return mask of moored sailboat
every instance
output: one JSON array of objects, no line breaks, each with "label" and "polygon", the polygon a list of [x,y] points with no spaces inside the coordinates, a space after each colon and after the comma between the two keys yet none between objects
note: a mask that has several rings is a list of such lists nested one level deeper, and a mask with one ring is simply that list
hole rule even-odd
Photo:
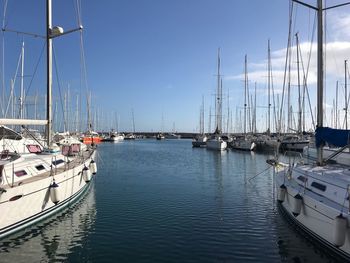
[{"label": "moored sailboat", "polygon": [[[323,8],[323,0],[318,0],[318,7],[307,6],[316,10],[318,19],[318,37],[317,52],[318,56],[317,63],[317,127],[316,131],[317,163],[313,164],[296,163],[284,164],[274,160],[268,162],[274,165],[277,172],[275,178],[278,195],[277,196],[279,206],[286,216],[290,218],[306,232],[337,254],[348,261],[350,260],[350,244],[349,227],[350,219],[349,214],[350,208],[349,197],[350,187],[349,166],[341,166],[337,164],[331,164],[326,162],[323,157],[323,146],[327,141],[340,147],[347,147],[349,143],[348,138],[350,131],[336,130],[331,131],[327,128],[323,127],[323,11],[334,7],[329,7]],[[330,139],[330,131],[333,135]],[[303,4],[301,1],[296,2]]]},{"label": "moored sailboat", "polygon": [[204,99],[202,96],[202,103],[200,111],[200,124],[199,128],[200,132],[192,141],[192,147],[206,147],[206,143],[208,138],[207,139],[207,135],[204,132]]},{"label": "moored sailboat", "polygon": [[253,138],[251,134],[247,134],[246,124],[247,114],[247,103],[248,83],[247,60],[247,54],[245,57],[245,80],[244,82],[245,86],[245,90],[244,111],[244,132],[243,136],[238,136],[233,140],[230,143],[230,147],[233,149],[240,150],[251,151],[255,150],[256,146],[256,145]]},{"label": "moored sailboat", "polygon": [[[2,238],[27,227],[49,216],[70,205],[80,198],[87,190],[88,190],[94,175],[97,171],[97,167],[94,160],[95,156],[95,147],[90,147],[83,149],[80,142],[73,141],[73,143],[68,140],[59,148],[52,139],[52,39],[64,34],[62,27],[51,27],[51,0],[47,0],[46,29],[47,65],[47,116],[46,120],[9,119],[0,119],[0,125],[46,125],[46,143],[43,148],[34,153],[20,152],[15,152],[10,149],[3,149],[0,159],[0,211],[0,238]],[[67,33],[83,29],[80,25],[78,29],[68,31]]]},{"label": "moored sailboat", "polygon": [[223,140],[221,136],[222,130],[222,87],[220,71],[220,49],[218,49],[218,67],[217,80],[217,84],[216,105],[216,128],[214,134],[208,139],[206,143],[207,145],[207,149],[216,150],[225,150],[227,147],[227,143]]}]

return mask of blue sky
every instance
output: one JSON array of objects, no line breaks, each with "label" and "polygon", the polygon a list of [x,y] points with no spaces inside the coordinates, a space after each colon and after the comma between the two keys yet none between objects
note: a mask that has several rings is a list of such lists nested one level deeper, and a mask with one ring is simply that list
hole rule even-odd
[{"label": "blue sky", "polygon": [[[172,130],[174,123],[176,130],[192,132],[197,130],[199,125],[199,108],[204,94],[206,109],[205,114],[207,123],[210,105],[214,108],[214,96],[216,86],[217,48],[221,49],[223,84],[224,94],[230,93],[230,106],[233,115],[234,127],[238,126],[236,118],[244,98],[243,82],[244,56],[248,54],[248,63],[250,90],[257,81],[258,106],[267,105],[266,86],[266,76],[267,40],[271,40],[272,57],[273,67],[276,71],[275,88],[277,93],[281,91],[280,75],[283,64],[287,42],[289,0],[243,0],[239,1],[225,0],[112,0],[90,1],[81,1],[88,86],[92,93],[92,107],[93,115],[97,115],[97,130],[108,130],[115,127],[117,114],[119,118],[119,130],[131,130],[131,112],[133,108],[135,117],[136,131],[159,131],[163,124],[164,130]],[[70,85],[70,112],[74,111],[75,103],[75,94],[86,94],[86,87],[80,84],[80,66],[79,33],[73,34],[54,40],[58,77],[54,76],[56,93],[58,91],[57,78],[63,91]],[[343,62],[349,55],[350,30],[349,7],[345,7],[327,12],[327,40],[333,53],[327,60],[329,86],[333,87],[336,79],[343,79]],[[5,42],[5,88],[9,90],[10,78],[14,75],[20,50],[22,38],[25,42],[25,86],[28,86],[44,42],[40,39],[9,33],[4,36]],[[22,31],[44,34],[45,9],[44,1],[20,0],[8,2],[6,17],[6,27]],[[66,30],[77,27],[74,1],[53,1],[53,25],[60,25]],[[299,32],[306,61],[314,13],[298,5],[294,30]],[[41,59],[29,92],[42,94],[45,86],[43,76],[45,60]],[[266,129],[266,109],[259,107],[257,115],[259,129]],[[330,89],[326,103],[331,106],[334,92]],[[315,94],[311,87],[315,84],[310,71],[310,93]],[[326,5],[344,2],[327,0]],[[309,0],[308,3],[315,5],[316,1]],[[292,101],[296,102],[295,92]],[[227,112],[227,103],[223,111]]]}]

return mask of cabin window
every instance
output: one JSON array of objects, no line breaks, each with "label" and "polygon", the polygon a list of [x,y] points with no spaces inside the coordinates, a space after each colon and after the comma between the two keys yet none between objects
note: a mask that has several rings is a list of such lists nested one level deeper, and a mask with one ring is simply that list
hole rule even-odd
[{"label": "cabin window", "polygon": [[60,159],[59,160],[53,161],[52,164],[56,166],[62,163],[64,163],[64,160]]},{"label": "cabin window", "polygon": [[317,190],[325,191],[326,189],[326,185],[321,184],[317,182],[312,182],[311,185],[313,187],[319,189]]},{"label": "cabin window", "polygon": [[297,179],[305,183],[307,180],[307,178],[303,176],[298,176],[298,178]]},{"label": "cabin window", "polygon": [[65,156],[69,155],[70,146],[63,146],[62,149],[62,154]]},{"label": "cabin window", "polygon": [[17,177],[19,177],[27,175],[27,172],[24,170],[18,170],[20,171],[16,171],[14,172]]},{"label": "cabin window", "polygon": [[35,166],[35,168],[39,171],[43,170],[46,168],[44,166],[40,164],[40,165]]},{"label": "cabin window", "polygon": [[29,144],[31,145],[26,145],[29,152],[32,153],[41,153],[42,151],[39,145],[33,145]]}]

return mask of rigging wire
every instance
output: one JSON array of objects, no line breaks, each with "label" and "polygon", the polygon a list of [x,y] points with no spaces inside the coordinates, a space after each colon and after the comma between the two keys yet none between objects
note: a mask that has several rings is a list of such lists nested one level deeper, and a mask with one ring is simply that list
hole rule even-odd
[{"label": "rigging wire", "polygon": [[283,82],[282,97],[281,99],[279,119],[279,127],[278,132],[280,133],[282,132],[281,128],[282,130],[281,124],[282,126],[282,116],[283,112],[284,100],[285,94],[287,69],[289,52],[290,48],[291,36],[292,18],[293,10],[293,1],[291,0],[289,2],[289,25],[288,36],[287,47],[285,63],[284,75]]},{"label": "rigging wire", "polygon": [[314,129],[316,128],[312,109],[312,107],[310,97],[308,89],[307,82],[310,66],[313,43],[315,35],[316,29],[316,17],[317,19],[316,12],[315,11],[314,22],[311,37],[311,39],[309,39],[310,47],[308,55],[308,59],[306,68],[306,72],[305,70],[303,60],[301,54],[302,53],[300,53],[302,69],[303,73],[303,84],[307,95],[309,107],[311,115],[312,123]]},{"label": "rigging wire", "polygon": [[[20,64],[22,56],[22,53],[20,53],[18,60],[16,69],[12,84],[12,87],[11,88],[15,87],[17,77]],[[9,97],[7,108],[4,116],[5,118],[7,115],[7,111],[9,107],[11,101]],[[13,89],[13,96],[15,96],[15,92]],[[20,117],[18,114],[17,119],[19,117]],[[21,113],[17,113],[19,114]]]},{"label": "rigging wire", "polygon": [[26,97],[30,90],[30,89],[32,86],[33,81],[36,75],[37,70],[39,65],[44,52],[46,46],[46,42],[44,40],[44,43],[42,47],[41,52],[40,52],[38,60],[35,66],[34,71],[31,78],[28,86],[25,93],[24,98],[24,102],[26,98]]},{"label": "rigging wire", "polygon": [[67,126],[65,113],[63,104],[62,95],[61,87],[61,83],[58,70],[56,55],[54,45],[53,46],[53,59],[55,67],[56,76],[58,87],[60,100],[60,104],[62,111],[63,121],[64,127],[64,131],[66,131]]}]

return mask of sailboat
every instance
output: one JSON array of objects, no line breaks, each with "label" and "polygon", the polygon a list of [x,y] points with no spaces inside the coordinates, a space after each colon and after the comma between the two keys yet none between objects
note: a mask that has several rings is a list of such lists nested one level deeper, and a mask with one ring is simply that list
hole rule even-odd
[{"label": "sailboat", "polygon": [[[267,68],[267,78],[268,98],[268,102],[267,106],[268,110],[267,115],[267,128],[266,133],[258,136],[256,141],[257,147],[257,149],[264,151],[266,151],[277,150],[279,146],[279,139],[275,136],[272,135],[271,130],[271,92],[272,90],[273,106],[274,106],[274,96],[273,87],[272,74],[271,55],[270,40],[268,40],[268,47]],[[276,120],[275,107],[272,108],[274,113],[273,116],[274,116]]]},{"label": "sailboat", "polygon": [[202,97],[202,103],[200,111],[200,134],[197,135],[192,142],[192,146],[195,147],[205,147],[206,145],[207,139],[208,139],[205,133],[204,132],[204,97]]},{"label": "sailboat", "polygon": [[227,147],[227,143],[223,140],[221,136],[222,130],[222,90],[220,70],[220,49],[218,49],[218,65],[217,80],[217,84],[216,105],[216,128],[214,133],[207,141],[207,149],[218,150],[225,150]]},{"label": "sailboat", "polygon": [[136,139],[135,130],[135,124],[134,115],[134,111],[132,111],[132,128],[133,132],[131,133],[126,134],[124,138],[126,140],[134,140]]},{"label": "sailboat", "polygon": [[[267,161],[275,167],[276,174],[275,179],[277,190],[277,200],[282,212],[303,230],[326,247],[330,249],[348,262],[350,261],[350,230],[349,226],[350,218],[349,214],[350,208],[349,198],[350,188],[350,179],[349,166],[343,166],[326,162],[323,157],[323,146],[325,142],[329,142],[343,148],[348,147],[350,130],[340,130],[323,127],[323,11],[337,6],[323,8],[323,0],[318,0],[316,7],[305,5],[317,10],[318,24],[317,65],[317,128],[315,133],[317,150],[317,164],[291,163],[285,164],[276,160],[269,160]],[[301,1],[296,2],[303,4]]]},{"label": "sailboat", "polygon": [[99,132],[93,131],[92,126],[91,118],[90,114],[91,102],[91,94],[89,94],[87,100],[87,104],[88,122],[88,129],[86,133],[83,136],[82,140],[84,144],[94,144],[99,143],[103,140],[102,139],[98,133]]},{"label": "sailboat", "polygon": [[[299,59],[300,51],[298,33],[296,34],[297,58],[297,65],[298,87],[298,109],[298,124],[297,133],[295,134],[287,134],[283,137],[280,145],[281,149],[281,150],[302,151],[303,151],[304,147],[308,146],[309,144],[309,138],[303,134],[302,129],[302,105],[301,94],[300,75],[300,71],[299,67],[300,63]],[[291,110],[290,112],[291,107],[287,107],[289,108],[288,113],[288,118],[289,122],[288,123],[289,129],[291,129]],[[290,84],[289,82],[288,93],[288,100],[290,104]]]},{"label": "sailboat", "polygon": [[252,136],[247,134],[246,128],[247,110],[248,81],[247,62],[247,54],[245,57],[245,82],[244,80],[245,86],[245,92],[244,113],[244,132],[243,136],[236,136],[236,137],[230,144],[231,148],[233,149],[240,150],[251,151],[255,150],[256,146],[255,142],[253,141]]},{"label": "sailboat", "polygon": [[3,149],[0,156],[0,238],[3,238],[27,227],[45,218],[74,203],[87,192],[90,187],[93,180],[93,176],[97,171],[97,167],[95,161],[95,147],[88,147],[84,150],[81,149],[81,143],[66,144],[59,148],[52,140],[52,39],[71,32],[81,30],[81,25],[78,29],[68,31],[64,34],[62,28],[58,27],[52,27],[51,4],[51,0],[47,0],[46,16],[47,80],[47,118],[43,120],[17,119],[0,119],[0,125],[46,125],[46,144],[42,149],[29,153],[20,153],[11,151],[11,149]]}]

